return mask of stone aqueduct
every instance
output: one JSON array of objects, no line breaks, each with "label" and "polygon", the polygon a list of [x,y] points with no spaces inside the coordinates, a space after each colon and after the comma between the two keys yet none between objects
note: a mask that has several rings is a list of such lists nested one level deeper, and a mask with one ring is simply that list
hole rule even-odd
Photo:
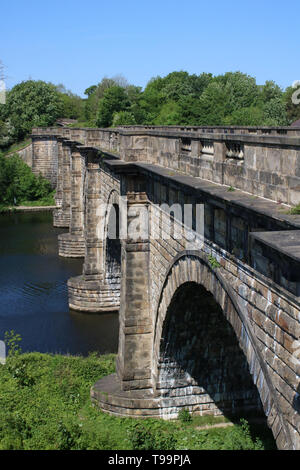
[{"label": "stone aqueduct", "polygon": [[[119,343],[116,374],[100,380],[91,389],[92,400],[102,409],[114,415],[174,418],[183,406],[198,414],[222,414],[262,407],[279,449],[300,449],[300,363],[299,359],[300,315],[300,216],[290,214],[289,208],[300,202],[300,129],[284,128],[124,127],[117,129],[80,129],[62,128],[32,129],[32,169],[50,179],[56,188],[57,208],[54,213],[54,226],[69,228],[68,232],[59,236],[59,255],[69,257],[84,257],[83,274],[68,281],[69,304],[72,309],[88,312],[119,310]],[[195,210],[192,229],[179,240],[174,234],[174,228],[179,222],[174,214],[170,216],[159,208],[163,203],[171,205],[204,204],[204,243],[192,246],[190,236],[195,228]],[[126,196],[128,215],[122,223],[126,225],[143,210],[143,217],[151,229],[144,237],[111,240],[108,234],[112,208],[118,208],[121,196]],[[100,204],[108,209],[99,212]],[[163,235],[170,229],[170,238]]]}]

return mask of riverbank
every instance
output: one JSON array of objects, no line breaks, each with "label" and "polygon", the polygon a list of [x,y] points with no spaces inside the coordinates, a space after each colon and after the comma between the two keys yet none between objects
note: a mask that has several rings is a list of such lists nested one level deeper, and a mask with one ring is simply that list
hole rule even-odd
[{"label": "riverbank", "polygon": [[26,206],[20,205],[22,206],[0,206],[0,215],[1,213],[20,212],[28,212],[47,211],[51,211],[59,207],[55,205],[43,206],[42,205],[36,206]]},{"label": "riverbank", "polygon": [[217,418],[212,416],[191,418],[188,413],[183,412],[181,418],[172,422],[150,419],[141,420],[113,417],[101,412],[90,403],[90,387],[97,379],[114,372],[115,355],[100,356],[95,352],[86,357],[43,354],[37,353],[17,354],[8,358],[5,365],[0,365],[0,449],[48,450],[54,449],[145,450],[239,449],[261,450],[274,448],[274,442],[270,431],[261,425],[249,425],[245,422],[223,427],[215,425],[230,421],[221,416]]}]

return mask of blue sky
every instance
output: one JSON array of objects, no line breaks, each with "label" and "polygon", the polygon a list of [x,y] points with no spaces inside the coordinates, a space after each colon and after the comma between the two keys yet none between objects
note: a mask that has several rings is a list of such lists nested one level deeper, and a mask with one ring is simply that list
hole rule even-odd
[{"label": "blue sky", "polygon": [[0,58],[6,67],[7,83],[9,87],[29,78],[61,83],[74,92],[81,95],[88,86],[96,84],[105,76],[124,75],[130,83],[144,87],[150,78],[158,75],[163,76],[175,70],[185,70],[191,73],[211,72],[215,75],[238,70],[256,77],[260,85],[271,78],[284,88],[300,78],[300,49],[299,28],[300,6],[299,0],[282,1],[274,0],[215,1],[179,0],[139,0],[105,0],[43,0],[2,0],[0,6]]}]

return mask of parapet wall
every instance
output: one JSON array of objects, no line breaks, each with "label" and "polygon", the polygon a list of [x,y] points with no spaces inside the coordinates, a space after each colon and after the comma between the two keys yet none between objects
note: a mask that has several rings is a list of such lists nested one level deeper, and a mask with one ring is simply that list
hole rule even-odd
[{"label": "parapet wall", "polygon": [[53,128],[33,129],[33,169],[40,172],[54,182],[57,172],[57,158],[56,137],[58,136],[117,155],[123,160],[129,162],[144,162],[160,166],[189,175],[238,189],[251,194],[289,205],[297,205],[300,201],[299,197],[300,179],[300,128],[221,128],[173,127],[143,127],[133,126],[110,129],[97,129]]},{"label": "parapet wall", "polygon": [[12,156],[16,154],[31,168],[32,168],[32,145],[30,142],[30,144],[23,148],[19,150],[14,151],[6,155],[8,157]]}]

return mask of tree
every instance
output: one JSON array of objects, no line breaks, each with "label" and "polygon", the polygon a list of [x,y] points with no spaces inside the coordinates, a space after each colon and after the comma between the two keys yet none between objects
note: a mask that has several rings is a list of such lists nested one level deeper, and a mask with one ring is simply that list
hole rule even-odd
[{"label": "tree", "polygon": [[251,106],[247,108],[242,108],[234,111],[231,115],[227,116],[224,121],[225,125],[240,126],[258,126],[262,125],[263,121],[263,112],[261,108],[257,106]]},{"label": "tree", "polygon": [[84,117],[84,102],[82,98],[68,90],[65,89],[64,85],[57,85],[57,89],[62,102],[62,117],[72,119],[78,119]]},{"label": "tree", "polygon": [[169,101],[161,107],[159,115],[156,117],[155,122],[156,125],[180,125],[181,123],[181,118],[180,107],[177,102],[171,101]]},{"label": "tree", "polygon": [[63,117],[63,103],[58,91],[54,85],[41,81],[36,81],[28,80],[17,85],[7,94],[7,101],[5,107],[5,116],[10,122],[14,129],[14,136],[15,140],[20,140],[30,133],[32,128],[36,126],[48,126],[53,125],[58,117]]},{"label": "tree", "polygon": [[283,94],[283,93],[280,87],[273,81],[269,80],[270,81],[266,81],[264,86],[260,87],[261,89],[260,93],[259,100],[264,104],[275,98],[281,98]]},{"label": "tree", "polygon": [[224,102],[224,114],[229,115],[236,110],[249,107],[255,105],[257,101],[259,93],[255,78],[243,73],[239,72],[228,72],[223,75],[215,77],[214,81],[220,85],[223,89],[227,97],[227,98]]},{"label": "tree", "polygon": [[230,97],[222,84],[215,81],[212,81],[207,87],[202,94],[199,100],[199,106],[197,124],[200,125],[207,125],[212,126],[225,124],[224,123],[226,109],[230,108],[229,104]]},{"label": "tree", "polygon": [[263,124],[267,126],[287,126],[289,123],[285,105],[282,99],[278,97],[275,97],[265,104],[263,108]]},{"label": "tree", "polygon": [[289,124],[290,124],[300,119],[300,106],[299,102],[297,105],[297,103],[300,97],[300,85],[298,88],[290,87],[287,88],[283,96],[283,100],[284,100],[287,117]]},{"label": "tree", "polygon": [[134,114],[129,111],[121,111],[114,113],[113,118],[112,127],[116,127],[126,125],[134,125],[136,124],[136,120],[135,119]]},{"label": "tree", "polygon": [[93,85],[89,87],[84,91],[84,94],[88,96],[89,97],[96,91],[97,87],[96,85]]},{"label": "tree", "polygon": [[100,101],[104,96],[105,91],[110,88],[114,86],[119,86],[123,88],[127,88],[130,86],[126,78],[121,75],[117,75],[111,78],[104,77],[98,85],[94,85],[86,89],[85,93],[88,97],[85,102],[84,113],[85,119],[95,125],[97,121],[98,110]]},{"label": "tree", "polygon": [[100,100],[99,105],[97,119],[97,125],[100,127],[108,127],[112,125],[114,113],[121,111],[125,111],[130,105],[125,89],[119,86],[112,86],[105,91],[102,99]]}]

